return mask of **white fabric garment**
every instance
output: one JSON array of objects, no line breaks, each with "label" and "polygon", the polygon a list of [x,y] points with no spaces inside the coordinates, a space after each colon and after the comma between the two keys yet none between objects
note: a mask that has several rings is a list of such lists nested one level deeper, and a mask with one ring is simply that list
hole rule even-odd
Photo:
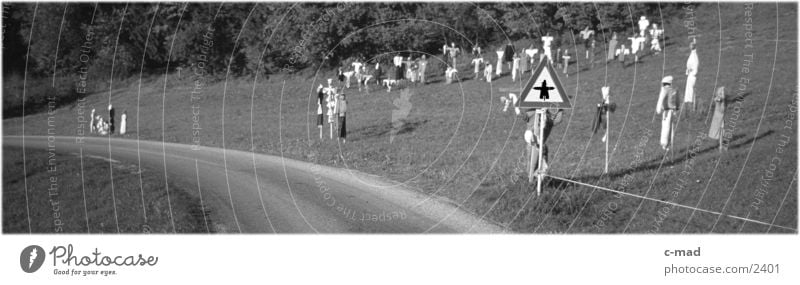
[{"label": "white fabric garment", "polygon": [[582,39],[585,40],[589,39],[590,36],[594,34],[594,31],[592,30],[582,30],[580,33]]},{"label": "white fabric garment", "polygon": [[453,68],[448,68],[446,71],[446,83],[448,84],[452,83],[456,73],[457,73],[457,69]]},{"label": "white fabric garment", "polygon": [[354,72],[352,71],[348,71],[343,73],[346,79],[345,82],[346,87],[349,88],[350,88],[351,78],[353,76]]},{"label": "white fabric garment", "polygon": [[121,116],[120,133],[120,134],[124,135],[126,133],[127,117],[127,116],[124,112]]},{"label": "white fabric garment", "polygon": [[529,67],[531,70],[535,69],[536,66],[534,66],[535,57],[534,56],[538,53],[538,49],[534,48],[530,49],[527,49],[523,51],[527,54],[529,61]]},{"label": "white fabric garment", "polygon": [[485,77],[487,82],[491,82],[492,78],[492,74],[493,70],[492,71],[492,66],[491,64],[487,64],[485,69],[484,72]]},{"label": "white fabric garment", "polygon": [[513,59],[512,70],[512,81],[516,81],[517,76],[519,69],[520,60],[522,60],[518,57],[516,57]]},{"label": "white fabric garment", "polygon": [[396,56],[393,58],[393,62],[395,66],[400,67],[402,65],[403,57],[401,56]]},{"label": "white fabric garment", "polygon": [[545,37],[541,37],[541,39],[543,43],[543,48],[546,49],[550,49],[551,43],[554,39],[552,36],[543,36]]},{"label": "white fabric garment", "polygon": [[638,22],[640,33],[641,36],[644,36],[645,32],[647,28],[650,24],[649,20],[645,19],[647,18],[642,17]]},{"label": "white fabric garment", "polygon": [[360,62],[353,62],[352,65],[356,74],[360,74],[362,70],[361,67],[362,67],[362,63]]},{"label": "white fabric garment", "polygon": [[504,53],[504,51],[500,50],[501,51],[496,51],[497,55],[497,62],[496,69],[495,71],[497,76],[501,75],[502,71],[502,61]]},{"label": "white fabric garment", "polygon": [[102,119],[104,118],[97,116],[99,117],[97,123],[97,132],[101,135],[107,135],[108,133],[108,124]]},{"label": "white fabric garment", "polygon": [[527,57],[532,58],[537,54],[538,50],[539,49],[527,49],[523,51],[529,56]]},{"label": "white fabric garment", "polygon": [[661,127],[660,142],[662,149],[666,149],[670,146],[671,142],[672,128],[672,122],[673,114],[674,110],[665,110],[662,114],[662,122]]},{"label": "white fabric garment", "polygon": [[480,69],[480,65],[483,61],[483,58],[476,58],[472,60],[472,64],[474,65],[474,73],[479,73]]},{"label": "white fabric garment", "polygon": [[540,60],[545,56],[547,57],[551,64],[552,64],[553,60],[552,55],[551,42],[555,39],[551,36],[546,36],[541,38],[541,39],[543,43],[543,51],[542,58],[540,58]]},{"label": "white fabric garment", "polygon": [[512,93],[510,93],[509,96],[511,100],[512,105],[514,105],[515,110],[515,114],[519,115],[521,112],[519,108],[518,106],[517,108],[518,97],[516,94]]},{"label": "white fabric garment", "polygon": [[631,52],[635,54],[638,50],[640,46],[639,41],[639,37],[631,37],[627,39],[631,41]]},{"label": "white fabric garment", "polygon": [[519,108],[520,107],[516,107],[518,100],[518,96],[514,93],[509,93],[508,97],[501,97],[501,102],[505,104],[504,105],[503,112],[507,112],[508,107],[513,105],[515,109],[515,112],[518,116],[521,112]]},{"label": "white fabric garment", "polygon": [[90,126],[90,133],[94,133],[96,129],[95,124],[95,109],[92,109],[91,113]]},{"label": "white fabric garment", "polygon": [[684,98],[684,102],[693,102],[694,96],[694,87],[696,80],[696,76],[698,69],[699,64],[699,60],[697,55],[696,50],[692,50],[686,64],[687,68],[686,71],[687,79],[685,92]]},{"label": "white fabric garment", "polygon": [[540,62],[544,58],[546,57],[551,64],[553,63],[552,54],[552,49],[548,48],[545,48],[540,58]]},{"label": "white fabric garment", "polygon": [[660,43],[657,37],[653,37],[650,44],[651,46],[651,50],[657,51],[661,51],[660,44]]},{"label": "white fabric garment", "polygon": [[328,123],[332,125],[335,121],[335,116],[334,118],[335,113],[336,99],[336,95],[335,93],[331,93],[326,100],[327,113],[326,114],[328,117]]},{"label": "white fabric garment", "polygon": [[684,96],[684,102],[693,102],[694,100],[694,87],[696,80],[696,76],[694,75],[688,75],[687,78]]},{"label": "white fabric garment", "polygon": [[656,25],[657,24],[653,24],[653,28],[651,30],[651,36],[656,38],[661,37],[661,36],[663,33],[663,29],[659,29]]}]

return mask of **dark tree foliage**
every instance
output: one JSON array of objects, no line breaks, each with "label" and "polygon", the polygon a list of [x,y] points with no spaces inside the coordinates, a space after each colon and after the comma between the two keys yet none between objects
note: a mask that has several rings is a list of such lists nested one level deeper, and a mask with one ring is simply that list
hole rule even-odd
[{"label": "dark tree foliage", "polygon": [[[3,76],[23,73],[27,59],[28,77],[49,77],[55,73],[70,77],[88,66],[93,74],[114,79],[145,73],[162,74],[178,68],[202,68],[210,75],[248,76],[298,71],[308,67],[333,67],[351,59],[390,56],[396,53],[441,54],[441,44],[453,42],[463,47],[524,39],[534,39],[549,32],[554,35],[576,32],[588,26],[598,30],[624,32],[633,29],[639,14],[659,18],[680,8],[678,3],[517,3],[351,3],[347,2],[307,3],[100,3],[3,3]],[[81,60],[84,54],[92,58],[88,63]]]}]

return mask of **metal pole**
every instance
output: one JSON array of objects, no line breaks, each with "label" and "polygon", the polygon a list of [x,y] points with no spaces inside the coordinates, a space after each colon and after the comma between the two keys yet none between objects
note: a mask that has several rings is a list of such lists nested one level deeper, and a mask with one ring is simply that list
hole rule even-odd
[{"label": "metal pole", "polygon": [[543,172],[542,172],[544,144],[543,142],[545,123],[546,123],[545,119],[546,109],[538,109],[537,112],[539,115],[540,124],[539,133],[539,138],[538,136],[537,141],[539,148],[538,148],[537,181],[537,196],[541,195],[541,189],[543,177]]},{"label": "metal pole", "polygon": [[604,173],[608,173],[608,155],[610,136],[609,137],[610,120],[610,116],[609,111],[606,106],[606,116],[607,122],[606,120],[605,149],[605,164]]}]

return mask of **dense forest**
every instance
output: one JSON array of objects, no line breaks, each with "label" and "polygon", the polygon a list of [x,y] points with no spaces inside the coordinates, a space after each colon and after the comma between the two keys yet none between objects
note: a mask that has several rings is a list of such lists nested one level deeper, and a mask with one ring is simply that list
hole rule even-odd
[{"label": "dense forest", "polygon": [[[577,32],[588,26],[598,31],[597,36],[609,38],[611,31],[620,32],[632,31],[639,16],[644,15],[659,19],[680,11],[680,3],[419,3],[177,3],[4,3],[3,8],[3,68],[4,84],[24,76],[29,80],[51,78],[52,84],[40,88],[52,88],[55,93],[74,92],[75,87],[88,73],[123,80],[135,74],[161,74],[185,68],[200,68],[211,78],[227,73],[234,76],[250,76],[257,74],[294,73],[311,66],[326,68],[353,57],[371,57],[377,54],[401,50],[411,50],[437,54],[444,42],[454,42],[463,48],[475,43],[486,45],[509,40],[534,39],[547,33],[558,35]],[[5,97],[4,118],[12,115],[13,100]],[[62,96],[66,100],[79,95]]]}]

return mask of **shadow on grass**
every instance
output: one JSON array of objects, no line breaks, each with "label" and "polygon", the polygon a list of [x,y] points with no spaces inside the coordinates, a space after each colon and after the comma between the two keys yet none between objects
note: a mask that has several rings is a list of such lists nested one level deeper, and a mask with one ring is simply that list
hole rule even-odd
[{"label": "shadow on grass", "polygon": [[[643,163],[634,168],[610,173],[606,175],[597,175],[579,177],[574,180],[599,179],[603,176],[605,176],[613,180],[625,176],[625,175],[655,169],[661,167],[670,167],[681,163],[690,157],[688,155],[691,147],[687,147],[677,151],[675,155],[678,159],[673,159],[662,164],[662,156]],[[739,148],[768,136],[774,133],[772,129],[757,136],[735,144],[729,145],[728,150]],[[713,145],[696,152],[696,155],[718,150],[718,145]],[[745,137],[745,135],[736,135],[730,141],[734,141]]]},{"label": "shadow on grass", "polygon": [[402,123],[403,124],[396,129],[391,123],[386,123],[382,124],[372,125],[354,130],[352,133],[356,137],[354,140],[366,139],[384,136],[396,130],[396,135],[406,134],[415,131],[419,127],[429,121],[428,119],[414,119],[412,120],[401,120]]},{"label": "shadow on grass", "polygon": [[739,100],[742,100],[747,97],[751,95],[752,95],[752,91],[748,91],[738,96],[727,96],[725,101],[726,105],[728,105],[734,103]]}]

